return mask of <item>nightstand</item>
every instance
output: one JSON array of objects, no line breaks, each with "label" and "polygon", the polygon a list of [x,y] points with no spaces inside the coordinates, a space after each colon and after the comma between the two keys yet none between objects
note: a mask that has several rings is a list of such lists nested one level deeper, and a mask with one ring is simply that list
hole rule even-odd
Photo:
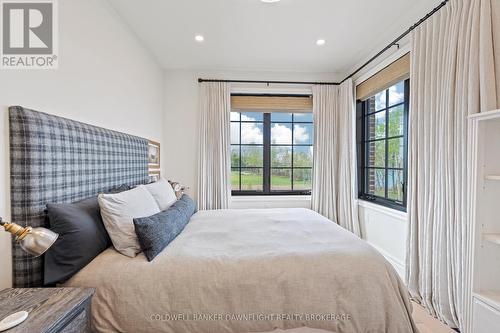
[{"label": "nightstand", "polygon": [[38,333],[70,333],[91,332],[90,323],[90,302],[95,290],[91,288],[10,288],[0,291],[0,320],[17,311],[25,311],[29,312],[28,318],[21,324],[6,331],[6,333],[37,332]]}]

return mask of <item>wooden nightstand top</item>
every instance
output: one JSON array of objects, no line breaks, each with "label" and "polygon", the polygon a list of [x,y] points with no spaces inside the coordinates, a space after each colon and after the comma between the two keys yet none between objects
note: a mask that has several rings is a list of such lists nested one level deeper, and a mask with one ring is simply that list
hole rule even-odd
[{"label": "wooden nightstand top", "polygon": [[90,288],[11,288],[0,291],[0,320],[17,311],[28,311],[29,315],[25,322],[11,329],[6,331],[7,333],[28,332],[49,332],[56,331],[61,328],[60,326],[65,324],[76,316],[84,303],[88,302],[96,290]]}]

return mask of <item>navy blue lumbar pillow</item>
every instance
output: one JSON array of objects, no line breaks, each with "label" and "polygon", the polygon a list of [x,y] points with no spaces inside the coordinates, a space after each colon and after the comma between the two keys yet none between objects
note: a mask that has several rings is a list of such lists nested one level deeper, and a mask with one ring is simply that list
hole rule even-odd
[{"label": "navy blue lumbar pillow", "polygon": [[[47,212],[49,220],[50,229],[60,235],[51,248],[45,253],[44,266],[44,285],[50,285],[56,283],[63,282],[70,278],[89,263],[102,252],[112,245],[110,238],[104,226],[100,211],[100,208],[97,196],[72,203],[60,203],[56,204],[52,203],[47,204]],[[129,190],[131,186],[123,185],[105,193],[118,193],[124,191]]]},{"label": "navy blue lumbar pillow", "polygon": [[191,217],[196,211],[196,203],[187,195],[185,194],[166,210],[149,217],[137,218],[133,220],[137,236],[142,250],[149,262],[151,261],[179,235],[188,223]]}]

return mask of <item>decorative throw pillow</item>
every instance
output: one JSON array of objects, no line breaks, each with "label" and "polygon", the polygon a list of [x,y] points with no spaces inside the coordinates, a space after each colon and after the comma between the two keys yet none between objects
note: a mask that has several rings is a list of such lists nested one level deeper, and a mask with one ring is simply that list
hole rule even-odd
[{"label": "decorative throw pillow", "polygon": [[177,201],[177,197],[171,185],[165,179],[161,178],[161,179],[153,183],[145,185],[145,187],[150,193],[153,197],[158,205],[161,211],[168,209],[171,205]]},{"label": "decorative throw pillow", "polygon": [[47,204],[47,209],[49,220],[51,230],[59,234],[58,238],[51,248],[45,253],[44,284],[50,284],[62,282],[68,279],[89,263],[97,256],[111,245],[110,239],[103,224],[97,197],[94,197],[73,203],[51,204]]},{"label": "decorative throw pillow", "polygon": [[[48,215],[50,229],[59,234],[58,239],[45,254],[44,267],[44,284],[47,285],[62,282],[70,278],[112,244],[108,234],[103,224],[98,201],[97,196],[71,203],[48,203],[46,211]],[[105,193],[118,193],[123,191],[130,190],[130,186],[124,184]]]},{"label": "decorative throw pillow", "polygon": [[185,194],[182,197],[166,210],[155,215],[143,218],[134,218],[134,223],[135,229],[141,248],[148,260],[151,261],[179,235],[187,224],[192,216],[196,211],[196,205],[190,197]]},{"label": "decorative throw pillow", "polygon": [[130,257],[134,257],[140,252],[140,248],[134,228],[133,219],[143,217],[150,216],[160,212],[158,205],[153,197],[143,184],[131,190],[115,194],[100,194],[98,198],[104,225],[116,250],[121,253]]}]

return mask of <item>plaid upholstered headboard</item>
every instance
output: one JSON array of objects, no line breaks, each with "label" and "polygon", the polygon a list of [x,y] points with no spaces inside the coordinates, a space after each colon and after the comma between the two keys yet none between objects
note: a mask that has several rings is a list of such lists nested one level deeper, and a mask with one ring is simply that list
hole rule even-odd
[{"label": "plaid upholstered headboard", "polygon": [[[11,220],[19,225],[46,226],[46,204],[71,202],[90,197],[124,184],[133,185],[148,182],[148,140],[51,115],[31,110],[19,106],[9,107],[10,139],[11,203]],[[35,259],[27,254],[13,240],[13,283],[15,287],[35,287],[43,285],[43,256]]]}]

